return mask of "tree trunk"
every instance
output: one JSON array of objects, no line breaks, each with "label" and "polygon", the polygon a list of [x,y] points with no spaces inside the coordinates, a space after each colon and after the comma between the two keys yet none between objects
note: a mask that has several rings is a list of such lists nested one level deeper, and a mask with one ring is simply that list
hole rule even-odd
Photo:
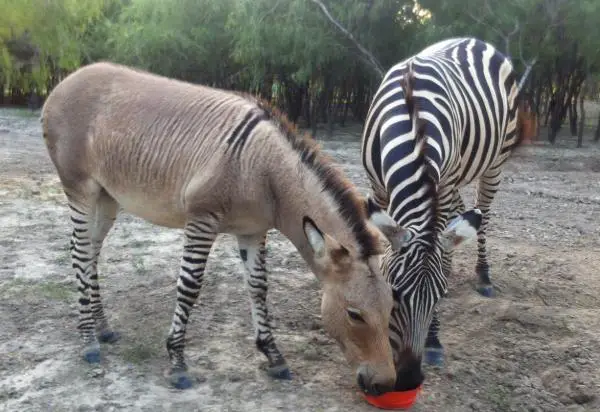
[{"label": "tree trunk", "polygon": [[350,97],[350,93],[346,90],[343,96],[343,103],[342,101],[343,107],[342,111],[343,110],[340,123],[341,127],[345,127],[346,122],[348,113],[349,106],[350,102],[349,103]]},{"label": "tree trunk", "polygon": [[302,110],[302,103],[304,96],[304,86],[300,86],[292,81],[287,81],[285,88],[285,94],[287,110],[288,115],[291,121],[295,123],[297,122]]},{"label": "tree trunk", "polygon": [[327,129],[327,134],[328,138],[332,138],[334,133],[334,128],[336,116],[335,115],[336,110],[336,106],[334,102],[333,101],[328,104]]},{"label": "tree trunk", "polygon": [[561,115],[562,107],[561,107],[563,103],[560,99],[555,97],[550,105],[549,116],[548,139],[551,144],[554,144],[562,123]]},{"label": "tree trunk", "polygon": [[583,136],[585,124],[585,117],[584,100],[585,94],[583,88],[582,88],[580,92],[579,99],[580,112],[579,127],[577,138],[577,148],[581,148],[583,145]]},{"label": "tree trunk", "polygon": [[600,141],[600,115],[599,113],[597,125],[595,132],[594,139],[595,143],[596,142]]},{"label": "tree trunk", "polygon": [[578,116],[577,109],[577,104],[578,100],[576,96],[575,98],[571,99],[570,98],[569,107],[569,114],[570,128],[571,136],[577,136],[577,120]]}]

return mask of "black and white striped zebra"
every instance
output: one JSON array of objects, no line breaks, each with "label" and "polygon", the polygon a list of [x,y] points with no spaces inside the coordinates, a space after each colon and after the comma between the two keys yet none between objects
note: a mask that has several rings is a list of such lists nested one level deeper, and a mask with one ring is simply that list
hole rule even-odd
[{"label": "black and white striped zebra", "polygon": [[[452,249],[467,238],[478,237],[478,258],[476,266],[479,294],[490,297],[494,294],[490,277],[485,236],[491,203],[500,183],[501,166],[520,141],[520,128],[517,120],[519,91],[516,75],[510,60],[489,44],[473,38],[453,38],[436,43],[393,67],[387,72],[373,99],[364,128],[362,144],[362,161],[370,181],[372,194],[369,199],[372,214],[383,216],[384,209],[394,220],[386,229],[396,233],[396,241],[388,249],[382,263],[387,277],[394,290],[395,305],[390,324],[390,335],[398,375],[408,388],[417,386],[423,379],[420,366],[424,347],[426,362],[438,364],[442,361],[443,349],[437,336],[439,327],[436,304],[447,291],[447,277],[451,271]],[[458,189],[478,179],[476,208],[466,211]]]}]

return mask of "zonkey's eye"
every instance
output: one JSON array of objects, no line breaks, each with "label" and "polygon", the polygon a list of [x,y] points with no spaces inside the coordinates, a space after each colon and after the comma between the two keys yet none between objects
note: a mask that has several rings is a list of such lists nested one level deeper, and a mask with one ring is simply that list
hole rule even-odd
[{"label": "zonkey's eye", "polygon": [[362,322],[364,322],[364,320],[361,315],[359,310],[354,309],[351,308],[347,309],[348,316],[355,321]]}]

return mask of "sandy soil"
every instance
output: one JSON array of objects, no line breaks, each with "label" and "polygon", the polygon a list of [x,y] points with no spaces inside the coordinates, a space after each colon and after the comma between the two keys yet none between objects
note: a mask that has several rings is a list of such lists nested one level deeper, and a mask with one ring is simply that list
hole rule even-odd
[{"label": "sandy soil", "polygon": [[[79,358],[75,282],[69,271],[68,243],[70,230],[65,200],[41,139],[37,114],[3,109],[0,118],[0,411],[375,411],[357,395],[354,380],[338,349],[319,326],[319,285],[288,241],[276,232],[270,233],[268,264],[271,270],[270,308],[277,327],[276,337],[296,376],[292,382],[273,381],[258,368],[263,359],[253,346],[248,297],[241,281],[243,270],[231,237],[221,236],[209,261],[205,285],[189,326],[187,356],[200,377],[198,385],[187,391],[170,390],[161,374],[168,363],[164,342],[172,314],[182,233],[153,226],[122,214],[107,240],[100,263],[101,285],[109,320],[125,336],[116,346],[104,346],[101,366],[89,367]],[[483,299],[473,290],[475,245],[465,245],[456,254],[450,296],[442,303],[443,340],[448,356],[444,368],[426,368],[427,382],[414,411],[600,411],[600,211],[600,148],[591,144],[577,151],[570,140],[558,148],[539,144],[525,148],[507,166],[502,190],[496,199],[489,236],[492,275],[500,293],[496,299]],[[348,128],[323,146],[339,160],[350,177],[366,191],[365,178],[358,157],[357,128]],[[473,188],[466,188],[465,200],[472,205]]]}]

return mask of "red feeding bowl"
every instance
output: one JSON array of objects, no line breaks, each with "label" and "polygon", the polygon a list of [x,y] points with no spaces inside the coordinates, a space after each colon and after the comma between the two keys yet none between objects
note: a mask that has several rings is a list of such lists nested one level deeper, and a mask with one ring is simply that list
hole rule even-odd
[{"label": "red feeding bowl", "polygon": [[422,387],[420,386],[414,389],[405,391],[399,391],[387,392],[378,396],[374,396],[363,394],[363,395],[367,402],[376,407],[389,410],[400,409],[407,409],[413,406]]}]

